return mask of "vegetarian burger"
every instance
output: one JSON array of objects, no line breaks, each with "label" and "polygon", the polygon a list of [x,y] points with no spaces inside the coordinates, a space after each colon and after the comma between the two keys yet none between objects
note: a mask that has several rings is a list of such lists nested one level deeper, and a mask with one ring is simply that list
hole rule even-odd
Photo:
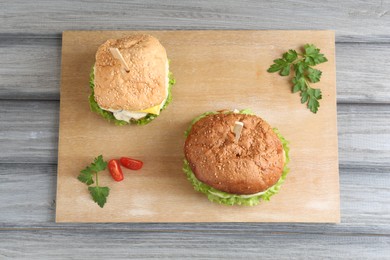
[{"label": "vegetarian burger", "polygon": [[[262,200],[269,200],[270,196],[277,193],[285,179],[288,172],[287,164],[289,160],[287,141],[265,121],[248,110],[231,111],[207,112],[195,119],[185,134],[187,138],[184,147],[185,160],[183,170],[196,190],[206,194],[211,201],[229,205],[246,205],[250,206],[258,204]],[[237,124],[244,125],[238,137],[234,127]]]},{"label": "vegetarian burger", "polygon": [[[155,37],[143,34],[138,34],[119,39],[112,39],[108,40],[98,48],[96,55],[96,61],[90,76],[90,85],[92,92],[89,98],[91,110],[99,114],[108,120],[113,122],[118,125],[123,125],[131,123],[140,124],[146,124],[158,116],[171,100],[171,88],[174,83],[174,79],[169,71],[169,64],[165,48],[161,44]],[[118,52],[118,56],[114,54],[113,50]]]}]

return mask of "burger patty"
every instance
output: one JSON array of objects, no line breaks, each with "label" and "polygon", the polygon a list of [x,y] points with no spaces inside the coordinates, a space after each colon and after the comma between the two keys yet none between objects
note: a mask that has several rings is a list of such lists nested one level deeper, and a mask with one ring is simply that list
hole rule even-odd
[{"label": "burger patty", "polygon": [[[184,151],[185,156],[197,179],[206,184],[216,189],[233,194],[252,194],[264,191],[275,184],[281,176],[284,164],[283,151],[283,147],[281,142],[268,123],[259,117],[252,115],[247,115],[235,113],[218,113],[220,114],[210,115],[201,119],[194,124],[185,142]],[[233,128],[236,120],[244,123],[240,139],[237,143],[234,142],[235,136],[233,132]]]}]

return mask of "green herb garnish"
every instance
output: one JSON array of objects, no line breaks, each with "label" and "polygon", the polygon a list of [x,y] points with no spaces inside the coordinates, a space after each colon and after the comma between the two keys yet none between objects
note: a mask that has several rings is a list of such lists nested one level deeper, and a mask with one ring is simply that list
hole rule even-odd
[{"label": "green herb garnish", "polygon": [[[107,166],[107,162],[103,160],[103,157],[104,156],[100,155],[96,158],[95,159],[93,163],[92,163],[84,169],[80,171],[80,175],[78,176],[78,180],[88,185],[88,189],[94,201],[102,208],[106,202],[109,194],[109,188],[107,187],[103,187],[99,186],[98,177],[98,173],[101,171],[105,170]],[[94,184],[95,183],[95,186],[89,186],[93,184]],[[95,176],[95,181],[94,181],[93,177]]]},{"label": "green herb garnish", "polygon": [[292,80],[293,85],[292,92],[295,93],[300,91],[301,101],[302,104],[307,102],[307,106],[311,112],[316,113],[320,105],[318,100],[322,99],[322,94],[320,89],[311,88],[310,83],[314,83],[319,82],[322,74],[321,70],[311,68],[316,65],[327,61],[327,59],[314,44],[306,44],[304,47],[304,53],[299,53],[294,50],[289,50],[288,52],[284,53],[282,58],[274,60],[274,62],[267,71],[271,73],[278,72],[282,76],[288,76],[293,69],[295,75]]}]

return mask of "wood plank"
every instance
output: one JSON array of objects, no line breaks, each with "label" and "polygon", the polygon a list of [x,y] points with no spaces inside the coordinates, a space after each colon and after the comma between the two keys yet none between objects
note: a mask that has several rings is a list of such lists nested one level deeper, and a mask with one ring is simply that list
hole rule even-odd
[{"label": "wood plank", "polygon": [[340,105],[338,111],[339,137],[340,165],[345,166],[343,165],[364,166],[370,166],[374,167],[379,166],[386,166],[390,165],[390,131],[388,122],[390,122],[390,105],[360,105]]},{"label": "wood plank", "polygon": [[61,46],[61,38],[33,38],[0,38],[0,99],[41,99],[59,100],[59,90]]},{"label": "wood plank", "polygon": [[[0,163],[42,163],[57,164],[57,158],[58,123],[59,105],[59,101],[8,101],[0,100],[0,145],[3,149],[0,155]],[[370,105],[338,104],[339,163],[343,167],[348,167],[356,165],[361,166],[369,166],[374,168],[382,166],[389,166],[390,158],[390,147],[386,140],[390,140],[390,127],[386,122],[390,122],[390,106],[386,105]]]},{"label": "wood plank", "polygon": [[[275,251],[282,258],[360,258],[387,258],[389,251],[388,207],[386,208],[389,169],[380,167],[389,163],[387,142],[380,143],[381,138],[387,138],[388,109],[379,106],[366,106],[359,110],[356,106],[339,119],[339,131],[350,131],[340,139],[347,140],[346,148],[341,147],[341,195],[342,221],[356,224],[326,225],[287,225],[257,224],[205,224],[171,225],[167,224],[58,225],[51,222],[54,217],[50,199],[54,197],[55,165],[23,164],[23,162],[56,162],[57,132],[49,122],[41,122],[48,128],[39,130],[35,124],[28,128],[31,119],[42,120],[38,114],[41,107],[50,108],[52,115],[43,112],[44,120],[57,118],[59,104],[43,102],[35,107],[35,113],[27,110],[35,102],[11,102],[11,108],[1,109],[0,118],[0,161],[7,161],[6,179],[7,189],[2,184],[4,171],[0,171],[0,194],[8,193],[16,196],[18,202],[7,194],[2,202],[16,201],[15,213],[11,204],[6,207],[6,216],[14,217],[19,224],[8,219],[0,225],[0,258],[12,257],[33,259],[54,258],[97,257],[96,252],[107,258],[119,257],[178,258],[227,258],[257,258],[261,255],[275,258]],[[26,32],[37,39],[59,35],[63,29],[100,29],[148,29],[189,28],[198,29],[285,28],[287,24],[297,29],[308,28],[308,21],[312,29],[336,29],[338,42],[389,42],[389,23],[388,2],[382,1],[367,3],[356,1],[348,3],[317,3],[306,1],[286,3],[256,3],[241,2],[211,3],[178,4],[174,1],[168,4],[140,1],[129,4],[121,1],[113,3],[79,3],[60,1],[68,7],[40,1],[33,4],[17,1],[1,1],[6,8],[1,9],[2,24],[0,46],[6,33],[13,40]],[[339,102],[388,103],[389,84],[388,73],[388,46],[384,45],[381,51],[374,47],[363,56],[350,58],[360,46],[346,44],[342,54],[337,46],[338,91]],[[59,43],[55,53],[51,51],[44,54],[44,61],[34,60],[19,55],[9,56],[6,48],[0,48],[0,99],[41,99],[58,100],[59,58]],[[15,173],[32,173],[35,167],[40,167],[38,172],[46,171],[50,176],[36,174],[37,178],[32,177],[32,183],[42,187],[38,192],[25,187],[26,180],[15,177]],[[15,80],[18,75],[7,69],[7,65],[19,67],[24,60],[43,67],[21,72],[23,79]],[[45,201],[35,209],[24,203],[32,198],[26,194],[38,194],[37,198]],[[42,131],[38,138],[43,142],[41,146],[27,134],[34,132]],[[9,190],[14,179],[23,184],[24,189]],[[357,135],[350,128],[349,123],[356,129],[365,119],[369,119]],[[343,181],[347,167],[357,161],[357,168],[350,171]],[[291,10],[303,18],[302,22],[296,21],[296,16],[290,15]],[[376,64],[381,64],[384,70],[375,72]],[[54,67],[58,75],[45,74]],[[42,3],[48,6],[48,11],[41,11]],[[0,205],[0,220],[3,215],[4,205]],[[368,86],[373,90],[371,94],[363,90]],[[15,167],[18,161],[22,161],[22,169]],[[369,123],[375,123],[372,136]],[[14,111],[13,105],[25,107]],[[14,117],[28,123],[12,121]],[[23,151],[19,145],[25,145],[28,151]],[[367,166],[362,168],[362,162],[367,159]],[[115,6],[111,9],[101,9],[109,5]],[[358,196],[349,194],[361,190]],[[102,244],[100,239],[107,240],[108,244]],[[345,63],[345,70],[340,66],[340,62]],[[50,197],[43,193],[49,189]],[[52,230],[41,232],[40,228]],[[344,84],[348,89],[344,95]],[[87,246],[81,245],[87,239]],[[107,231],[107,236],[99,236]],[[40,76],[35,78],[37,70]],[[49,133],[49,138],[42,136]],[[15,57],[19,60],[13,64]],[[35,53],[39,47],[35,46]]]},{"label": "wood plank", "polygon": [[342,221],[345,223],[356,225],[362,225],[372,223],[374,226],[378,224],[383,226],[379,230],[385,227],[390,227],[390,205],[388,201],[390,197],[390,189],[388,189],[390,182],[390,167],[361,167],[357,166],[353,168],[340,168],[342,173],[340,180],[342,203],[341,201]]},{"label": "wood plank", "polygon": [[337,82],[337,99],[339,103],[390,103],[390,45],[386,44],[338,44],[336,47],[336,60]]},{"label": "wood plank", "polygon": [[242,233],[232,232],[178,232],[156,232],[109,231],[92,230],[54,230],[42,231],[28,230],[15,232],[11,231],[0,231],[0,257],[11,258],[44,259],[70,258],[87,259],[91,258],[106,259],[145,259],[159,259],[163,258],[178,259],[250,259],[267,258],[289,259],[296,258],[322,259],[326,258],[349,259],[386,259],[390,253],[390,236],[384,236],[345,235],[333,236],[318,234],[290,234],[280,233],[260,234],[254,231]]},{"label": "wood plank", "polygon": [[[2,1],[3,6],[8,6],[0,11],[0,17],[3,17],[0,33],[14,33],[57,34],[65,30],[143,30],[152,29],[156,30],[167,29],[181,30],[186,29],[266,29],[270,30],[283,28],[294,29],[332,29],[337,31],[337,41],[372,42],[388,42],[390,38],[388,32],[390,28],[390,3],[386,1],[344,1],[342,5],[336,1],[329,1],[315,2],[306,0],[296,1],[274,1],[270,2],[248,1],[244,2],[231,0],[222,2],[218,1],[186,2],[176,0],[168,3],[151,1],[128,1],[122,0],[108,3],[100,1],[88,2],[76,2],[65,0],[48,2],[44,0],[20,3],[13,0]],[[42,11],[41,6],[45,6],[45,12]]]},{"label": "wood plank", "polygon": [[[339,222],[339,195],[335,71],[335,61],[334,32],[327,31],[147,31],[152,35],[160,39],[170,58],[176,60],[170,66],[178,82],[172,91],[175,101],[150,125],[143,127],[118,127],[91,113],[88,104],[82,102],[90,91],[82,82],[88,79],[87,75],[95,60],[96,48],[108,39],[124,37],[135,31],[109,31],[103,32],[67,31],[63,33],[62,68],[57,190],[56,221],[61,222],[298,222]],[[203,194],[195,194],[182,172],[184,132],[192,119],[206,111],[237,107],[241,109],[249,107],[279,130],[290,142],[291,160],[289,166],[291,172],[280,193],[271,199],[273,203],[262,203],[256,207],[226,207],[210,203]],[[277,86],[290,88],[288,79],[271,75],[266,71],[272,61],[290,47],[296,48],[308,42],[322,46],[322,52],[326,54],[328,62],[317,66],[328,76],[318,83],[319,87],[326,85],[318,114],[312,113],[296,99],[292,99],[289,91],[269,91],[265,86]],[[118,184],[106,175],[99,177],[100,182],[107,184],[111,189],[109,201],[102,210],[91,199],[86,187],[76,179],[78,171],[100,153],[107,159],[129,154],[144,161],[142,175],[126,178]],[[300,122],[305,128],[299,127],[291,122]],[[138,190],[147,190],[141,197]],[[174,193],[165,193],[174,187]],[[314,154],[321,155],[309,159]]]},{"label": "wood plank", "polygon": [[[100,230],[150,232],[194,232],[207,233],[207,231],[220,232],[233,232],[246,233],[255,232],[265,234],[277,232],[290,233],[306,233],[336,235],[369,234],[390,235],[390,207],[388,200],[390,193],[389,187],[390,183],[390,167],[375,167],[359,168],[340,168],[341,207],[341,224],[337,225],[289,224],[233,223],[224,223],[172,224],[164,223],[144,224],[140,223],[126,224],[98,224],[93,227]],[[48,229],[75,230],[91,230],[91,224],[68,224],[54,223],[56,191],[55,189],[57,169],[56,165],[28,164],[0,164],[0,196],[5,203],[0,203],[0,230],[22,230],[29,229],[44,230]]]},{"label": "wood plank", "polygon": [[[38,39],[30,35],[26,38],[18,36],[14,38],[8,35],[5,39],[0,37],[0,99],[28,99],[51,100],[59,100],[61,38],[45,38],[45,35],[40,35]],[[339,103],[390,103],[390,72],[390,44],[362,44],[341,43],[336,44],[337,90],[337,99]],[[381,68],[377,69],[380,63]]]},{"label": "wood plank", "polygon": [[39,223],[50,223],[54,221],[55,210],[56,178],[57,169],[56,165],[27,164],[8,163],[4,164],[0,164],[0,196],[2,203],[0,203],[0,223],[4,224],[9,223],[26,225],[32,227]]},{"label": "wood plank", "polygon": [[0,154],[0,162],[5,163],[21,163],[25,162],[34,163],[57,163],[58,132],[59,116],[59,101],[46,101],[42,102],[38,101],[3,101],[0,101],[0,146],[3,150]]}]

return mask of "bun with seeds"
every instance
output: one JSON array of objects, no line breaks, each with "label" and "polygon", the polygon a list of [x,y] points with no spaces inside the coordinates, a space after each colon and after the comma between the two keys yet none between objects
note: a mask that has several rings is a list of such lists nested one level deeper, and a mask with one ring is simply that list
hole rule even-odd
[{"label": "bun with seeds", "polygon": [[[276,129],[271,127],[268,123],[248,110],[234,111],[207,112],[195,119],[185,134],[187,138],[184,147],[185,160],[183,170],[196,190],[206,194],[211,201],[229,205],[256,205],[262,200],[267,200],[279,191],[281,185],[284,181],[288,172],[287,164],[289,160],[289,148],[287,142]],[[236,143],[233,128],[237,121],[244,124],[240,137]]]},{"label": "bun with seeds", "polygon": [[[159,115],[161,110],[165,109],[171,100],[171,88],[175,82],[172,75],[169,71],[169,64],[165,48],[161,44],[155,37],[143,34],[135,34],[119,39],[112,39],[108,40],[99,47],[96,54],[96,61],[90,76],[90,85],[92,92],[89,98],[91,110],[99,114],[108,120],[113,122],[118,125],[125,125],[130,123],[141,124],[147,124]],[[113,56],[110,48],[116,48],[122,56],[127,66],[126,70],[120,60]]]}]

